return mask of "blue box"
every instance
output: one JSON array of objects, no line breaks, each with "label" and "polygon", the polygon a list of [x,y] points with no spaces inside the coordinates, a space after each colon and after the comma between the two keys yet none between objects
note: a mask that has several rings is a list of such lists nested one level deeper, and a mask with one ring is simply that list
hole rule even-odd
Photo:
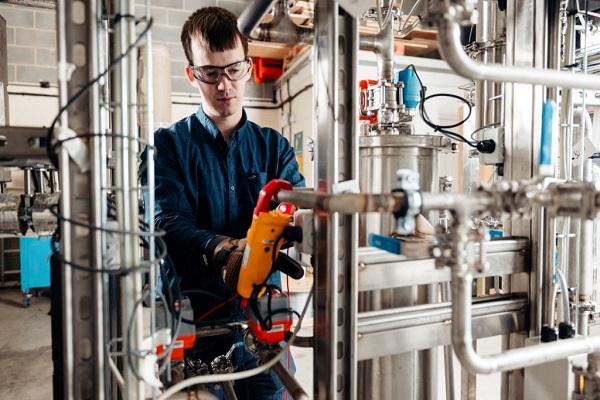
[{"label": "blue box", "polygon": [[50,287],[50,271],[51,237],[19,237],[20,248],[21,290],[26,293],[33,288],[37,288]]}]

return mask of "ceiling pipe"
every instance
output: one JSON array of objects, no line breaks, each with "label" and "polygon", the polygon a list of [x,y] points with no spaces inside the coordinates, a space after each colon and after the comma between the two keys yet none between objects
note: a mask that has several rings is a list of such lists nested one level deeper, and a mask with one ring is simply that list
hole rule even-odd
[{"label": "ceiling pipe", "polygon": [[554,87],[600,90],[600,76],[596,75],[567,72],[537,68],[529,68],[506,66],[499,64],[482,64],[471,59],[464,51],[460,39],[460,25],[456,22],[443,19],[439,23],[439,50],[443,58],[455,72],[464,77],[475,80],[488,80],[498,82],[506,82],[521,83]]},{"label": "ceiling pipe", "polygon": [[238,19],[238,28],[242,34],[252,40],[266,42],[293,44],[313,44],[314,36],[314,28],[299,26],[291,19],[287,0],[278,0],[274,8],[274,12],[272,21],[267,23],[259,23],[272,4],[274,0],[254,0],[243,10]]}]

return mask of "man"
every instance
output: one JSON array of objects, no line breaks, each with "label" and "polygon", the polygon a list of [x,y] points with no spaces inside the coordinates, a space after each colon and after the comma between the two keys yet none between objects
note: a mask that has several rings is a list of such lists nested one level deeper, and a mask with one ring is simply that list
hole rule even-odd
[{"label": "man", "polygon": [[[155,133],[155,184],[156,227],[166,231],[165,240],[172,264],[167,266],[170,284],[174,284],[173,271],[177,273],[182,291],[191,299],[195,320],[239,320],[243,317],[238,298],[232,300],[236,285],[225,286],[222,278],[223,269],[228,267],[229,255],[244,248],[246,235],[251,223],[253,210],[261,188],[269,181],[276,178],[288,181],[294,186],[304,186],[304,178],[299,172],[293,149],[285,138],[275,130],[261,127],[249,121],[242,105],[246,84],[252,75],[252,61],[248,56],[248,40],[238,31],[236,16],[220,7],[205,7],[194,12],[184,24],[181,35],[182,44],[188,63],[185,72],[190,84],[200,92],[202,100],[197,112]],[[270,372],[244,381],[237,381],[234,387],[239,399],[280,399],[285,397],[285,390],[278,379]],[[196,356],[208,364],[217,356],[226,353],[233,343],[240,340],[240,334],[232,336],[196,340]],[[240,369],[248,369],[257,365],[254,359],[243,347],[235,350],[233,362]],[[271,283],[279,284],[279,276],[271,276]]]}]

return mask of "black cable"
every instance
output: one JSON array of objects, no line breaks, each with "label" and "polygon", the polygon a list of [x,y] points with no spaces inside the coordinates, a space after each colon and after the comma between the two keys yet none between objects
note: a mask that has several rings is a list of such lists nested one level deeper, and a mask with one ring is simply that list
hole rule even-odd
[{"label": "black cable", "polygon": [[501,124],[500,122],[495,122],[497,123],[491,123],[475,130],[471,133],[471,139],[477,142],[479,140],[474,137],[476,133],[486,129],[498,126],[502,125]]},{"label": "black cable", "polygon": [[49,145],[50,147],[50,151],[54,154],[56,154],[56,148],[62,146],[63,143],[69,141],[76,139],[88,138],[101,137],[106,137],[122,139],[127,139],[145,145],[149,149],[156,151],[156,147],[154,145],[150,145],[147,140],[139,137],[125,136],[116,134],[106,133],[83,133],[78,135],[58,140],[54,143]]},{"label": "black cable", "polygon": [[[467,100],[457,95],[446,93],[435,94],[426,96],[426,91],[427,89],[423,84],[418,74],[414,65],[410,64],[405,69],[412,69],[420,85],[420,94],[421,100],[419,104],[419,110],[422,120],[430,127],[434,129],[434,132],[438,132],[456,141],[462,142],[474,148],[477,148],[477,143],[473,143],[457,133],[446,130],[451,129],[463,125],[470,117],[473,109]],[[425,102],[436,97],[447,97],[456,99],[466,104],[468,108],[468,114],[464,119],[454,124],[446,125],[439,125],[432,123],[425,108]]]},{"label": "black cable", "polygon": [[[55,167],[58,168],[58,160],[56,154],[51,151],[53,147],[51,144],[55,126],[63,113],[76,101],[100,80],[116,67],[122,60],[130,54],[132,50],[138,46],[140,42],[147,34],[150,30],[153,24],[153,18],[150,18],[147,22],[146,26],[133,43],[118,57],[111,62],[106,69],[95,78],[91,80],[78,90],[59,111],[55,118],[49,127],[47,133],[46,141],[47,145],[47,154],[50,160]],[[113,18],[117,19],[130,16],[117,15]]]}]

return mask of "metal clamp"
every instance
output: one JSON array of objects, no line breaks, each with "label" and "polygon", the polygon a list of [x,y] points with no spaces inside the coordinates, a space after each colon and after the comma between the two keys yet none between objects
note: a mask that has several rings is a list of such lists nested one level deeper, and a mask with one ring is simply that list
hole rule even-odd
[{"label": "metal clamp", "polygon": [[397,180],[398,184],[391,192],[403,192],[405,195],[405,206],[395,214],[394,212],[397,222],[396,232],[406,235],[414,232],[416,224],[416,216],[421,213],[422,205],[422,197],[420,191],[419,174],[411,170],[405,169],[399,169],[397,172]]}]

